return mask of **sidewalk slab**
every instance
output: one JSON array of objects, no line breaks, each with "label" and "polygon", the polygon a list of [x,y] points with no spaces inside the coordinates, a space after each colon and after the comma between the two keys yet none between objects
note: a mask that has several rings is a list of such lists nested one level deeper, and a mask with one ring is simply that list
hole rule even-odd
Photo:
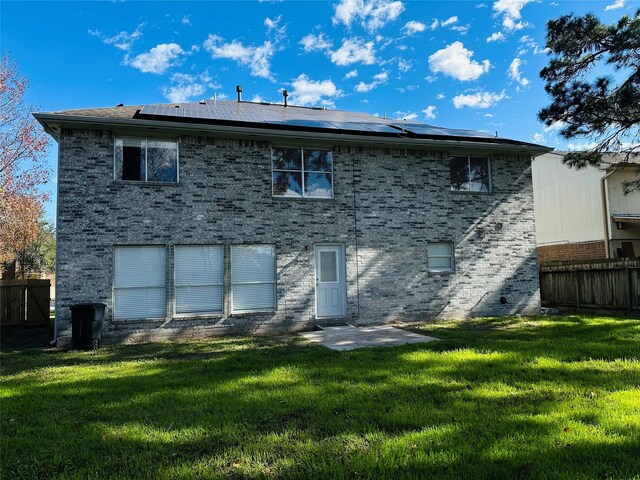
[{"label": "sidewalk slab", "polygon": [[420,343],[424,343],[436,340],[436,338],[411,332],[388,326],[355,327],[350,325],[345,326],[327,327],[320,331],[304,332],[299,334],[311,342],[317,343],[334,350],[350,350],[365,347],[391,347],[405,344]]}]

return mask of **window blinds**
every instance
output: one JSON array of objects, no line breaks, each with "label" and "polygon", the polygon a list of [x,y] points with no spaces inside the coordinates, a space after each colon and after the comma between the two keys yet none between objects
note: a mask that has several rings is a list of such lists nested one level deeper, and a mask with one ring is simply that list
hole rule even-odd
[{"label": "window blinds", "polygon": [[243,245],[243,246],[231,246],[232,309],[234,313],[255,311],[274,310],[276,306],[276,264],[275,247],[271,245]]},{"label": "window blinds", "polygon": [[223,309],[223,246],[176,246],[174,251],[175,263],[175,310],[177,314],[200,313],[221,313]]},{"label": "window blinds", "polygon": [[166,316],[165,260],[165,246],[116,246],[115,250],[114,273],[114,319],[158,318]]}]

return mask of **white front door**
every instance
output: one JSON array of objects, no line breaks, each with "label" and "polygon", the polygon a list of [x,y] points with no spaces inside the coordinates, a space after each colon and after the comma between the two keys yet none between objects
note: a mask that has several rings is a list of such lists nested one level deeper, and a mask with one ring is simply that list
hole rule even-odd
[{"label": "white front door", "polygon": [[315,250],[316,299],[316,317],[340,317],[345,315],[346,289],[343,247],[338,245],[322,246],[316,245]]}]

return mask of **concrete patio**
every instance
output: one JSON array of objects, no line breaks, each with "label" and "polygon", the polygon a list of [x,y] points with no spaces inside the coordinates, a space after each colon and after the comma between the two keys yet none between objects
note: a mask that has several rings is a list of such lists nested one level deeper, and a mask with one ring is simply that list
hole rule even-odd
[{"label": "concrete patio", "polygon": [[344,326],[325,327],[321,330],[309,332],[304,332],[299,334],[311,342],[317,343],[334,350],[350,350],[365,347],[390,347],[413,343],[424,343],[436,340],[436,338],[411,332],[388,326],[356,327],[349,325]]}]

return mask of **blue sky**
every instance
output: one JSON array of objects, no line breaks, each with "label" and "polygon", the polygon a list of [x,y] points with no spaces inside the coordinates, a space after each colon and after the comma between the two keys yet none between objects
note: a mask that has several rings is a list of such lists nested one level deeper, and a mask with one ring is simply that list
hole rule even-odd
[{"label": "blue sky", "polygon": [[[235,85],[243,84],[243,99],[282,102],[281,89],[288,89],[290,102],[410,119],[441,126],[485,130],[505,137],[540,143],[562,149],[576,146],[579,142],[565,142],[556,135],[557,130],[543,128],[536,118],[537,111],[549,102],[538,74],[549,60],[544,50],[546,21],[572,12],[580,15],[591,11],[608,24],[640,8],[640,0],[566,1],[507,0],[487,1],[418,1],[387,0],[183,2],[15,2],[3,0],[1,4],[1,54],[10,53],[31,83],[26,99],[44,111],[106,106],[187,101],[213,97],[235,99]],[[52,220],[55,215],[55,179],[46,187],[54,193],[45,213]],[[46,156],[54,169],[58,150],[53,141]]]}]

